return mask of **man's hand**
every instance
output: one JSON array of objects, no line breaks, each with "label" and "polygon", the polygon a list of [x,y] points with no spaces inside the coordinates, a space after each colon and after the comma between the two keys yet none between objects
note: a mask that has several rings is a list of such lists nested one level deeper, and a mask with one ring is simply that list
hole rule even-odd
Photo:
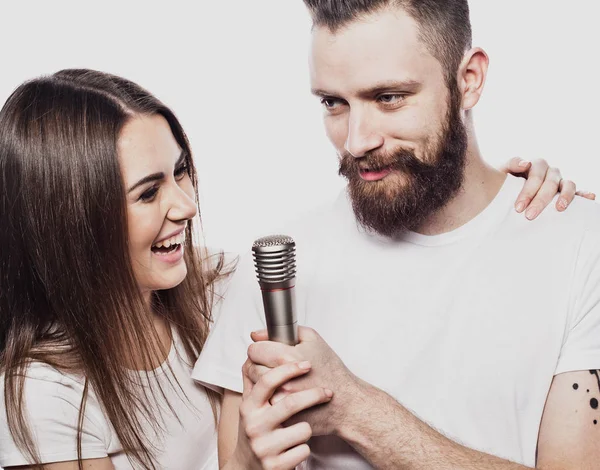
[{"label": "man's hand", "polygon": [[556,209],[563,212],[577,195],[588,199],[595,200],[595,194],[587,191],[577,191],[574,181],[563,179],[559,168],[551,167],[544,159],[538,159],[532,162],[516,157],[509,160],[500,170],[526,179],[524,186],[515,203],[515,209],[520,213],[524,211],[527,219],[533,220],[549,205],[557,193],[561,193],[556,203]]},{"label": "man's hand", "polygon": [[309,361],[313,367],[309,373],[288,382],[280,388],[280,392],[271,402],[276,402],[289,394],[318,387],[322,387],[333,391],[333,398],[329,403],[308,409],[294,416],[286,425],[306,421],[311,425],[314,435],[335,434],[339,432],[342,422],[350,416],[349,409],[361,386],[361,381],[348,370],[341,360],[315,330],[299,326],[299,345],[293,346],[268,341],[267,330],[252,333],[252,339],[256,342],[248,348],[249,361],[244,365],[244,375],[255,383],[272,368],[288,362],[297,361]]}]

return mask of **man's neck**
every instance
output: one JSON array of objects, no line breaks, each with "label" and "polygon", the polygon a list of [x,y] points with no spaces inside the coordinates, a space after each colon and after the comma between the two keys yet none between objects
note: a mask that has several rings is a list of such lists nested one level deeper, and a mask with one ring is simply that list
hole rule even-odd
[{"label": "man's neck", "polygon": [[428,218],[416,231],[425,235],[436,235],[454,230],[468,222],[484,210],[497,195],[506,178],[506,174],[494,168],[483,161],[477,143],[472,141],[467,151],[464,177],[462,187],[454,198],[439,211]]}]

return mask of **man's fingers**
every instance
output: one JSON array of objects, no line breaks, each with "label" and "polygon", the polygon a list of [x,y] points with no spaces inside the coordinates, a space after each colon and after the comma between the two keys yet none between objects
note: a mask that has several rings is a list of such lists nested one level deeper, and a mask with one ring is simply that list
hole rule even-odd
[{"label": "man's fingers", "polygon": [[527,174],[531,165],[531,162],[524,160],[519,157],[514,157],[509,160],[499,169],[505,173],[510,173],[514,175],[520,175]]},{"label": "man's fingers", "polygon": [[298,337],[300,342],[309,341],[315,340],[320,337],[318,333],[313,329],[309,327],[302,326],[298,326]]},{"label": "man's fingers", "polygon": [[310,426],[307,422],[301,422],[285,428],[279,428],[267,434],[264,434],[252,440],[251,447],[256,456],[262,461],[266,460],[271,456],[277,456],[283,453],[288,449],[303,444],[308,441],[312,435],[312,430]]},{"label": "man's fingers", "polygon": [[561,180],[559,186],[560,195],[556,203],[556,207],[558,211],[564,211],[573,200],[575,196],[576,192],[576,186],[574,182],[570,180]]},{"label": "man's fingers", "polygon": [[255,407],[262,407],[271,397],[281,385],[293,378],[307,373],[310,369],[310,363],[306,362],[295,363],[295,362],[282,365],[271,370],[265,374],[257,381],[248,397],[248,402]]}]

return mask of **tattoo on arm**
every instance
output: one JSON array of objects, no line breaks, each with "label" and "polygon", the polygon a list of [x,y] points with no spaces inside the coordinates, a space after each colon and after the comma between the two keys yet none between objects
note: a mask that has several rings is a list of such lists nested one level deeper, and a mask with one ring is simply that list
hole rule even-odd
[{"label": "tattoo on arm", "polygon": [[[590,374],[595,376],[598,387],[598,392],[600,395],[600,370],[589,370]],[[593,410],[597,410],[599,406],[599,401],[597,397],[592,397],[589,401],[589,405]],[[573,383],[572,388],[576,391],[580,388],[578,383]],[[598,420],[594,419],[592,424],[597,425],[598,424]],[[586,394],[590,393],[590,389],[586,389]]]}]

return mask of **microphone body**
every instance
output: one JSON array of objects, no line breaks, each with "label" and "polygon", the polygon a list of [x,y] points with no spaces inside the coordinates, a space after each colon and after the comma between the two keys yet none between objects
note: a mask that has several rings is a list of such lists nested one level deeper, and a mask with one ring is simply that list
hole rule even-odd
[{"label": "microphone body", "polygon": [[295,261],[295,242],[291,237],[280,235],[274,235],[257,239],[254,243],[252,249],[256,273],[261,290],[265,317],[267,325],[269,340],[294,345],[298,343],[297,322],[295,307],[295,296],[294,292],[296,268]]}]

